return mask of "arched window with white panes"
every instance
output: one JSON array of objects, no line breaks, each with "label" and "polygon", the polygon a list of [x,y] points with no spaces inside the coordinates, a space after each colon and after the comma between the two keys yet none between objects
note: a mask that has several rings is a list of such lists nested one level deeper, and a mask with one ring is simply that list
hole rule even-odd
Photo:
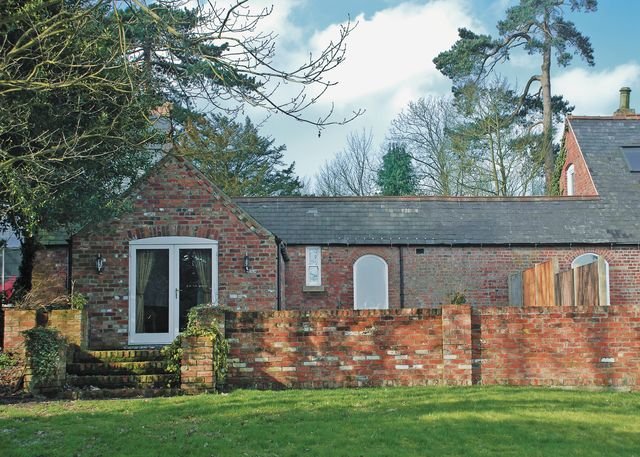
[{"label": "arched window with white panes", "polygon": [[575,169],[573,164],[572,164],[567,167],[566,172],[566,195],[569,196],[573,196],[575,192]]},{"label": "arched window with white panes", "polygon": [[604,265],[605,282],[606,300],[605,305],[610,305],[610,293],[609,270],[609,263],[602,257],[597,254],[593,253],[586,253],[578,256],[572,261],[571,266],[572,269],[583,266],[598,262],[599,259],[602,258]]},{"label": "arched window with white panes", "polygon": [[354,293],[354,308],[358,310],[367,309],[388,309],[388,266],[384,259],[375,255],[364,255],[356,260],[353,267]]}]

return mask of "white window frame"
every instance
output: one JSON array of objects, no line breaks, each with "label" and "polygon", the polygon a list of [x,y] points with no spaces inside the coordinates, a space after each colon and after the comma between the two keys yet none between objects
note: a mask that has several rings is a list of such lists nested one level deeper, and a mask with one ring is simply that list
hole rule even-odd
[{"label": "white window frame", "polygon": [[[214,305],[218,305],[218,241],[214,240],[194,237],[171,236],[167,237],[156,237],[133,240],[129,242],[129,335],[128,340],[130,345],[151,344],[167,344],[174,340],[179,333],[179,286],[178,282],[179,260],[179,250],[192,248],[211,249],[212,253],[212,301]],[[136,332],[136,253],[138,249],[148,249],[169,250],[169,328],[168,333],[155,333],[149,334]]]},{"label": "white window frame", "polygon": [[578,255],[571,263],[571,268],[574,269],[574,268],[590,264],[596,262],[601,258],[603,259],[605,267],[605,276],[606,298],[606,306],[610,306],[610,288],[609,267],[609,263],[604,257],[592,252],[589,252]]},{"label": "white window frame", "polygon": [[567,167],[566,172],[566,190],[567,196],[573,196],[575,193],[575,168],[573,164],[572,164]]},{"label": "white window frame", "polygon": [[[382,257],[371,254],[367,254],[360,257],[354,262],[353,269],[353,279],[354,301],[354,310],[387,309],[389,308],[388,272],[388,264]],[[384,289],[385,301],[381,307],[373,308],[358,308],[360,288],[356,279],[357,277],[357,271],[360,264],[365,260],[369,260],[370,259],[374,259],[381,262],[384,266]]]},{"label": "white window frame", "polygon": [[[305,285],[311,287],[317,287],[322,286],[322,250],[320,246],[307,246],[305,250]],[[317,281],[311,281],[310,274],[310,267],[317,267],[318,269]],[[311,252],[317,251],[317,256],[315,256],[318,260],[318,265],[314,265],[310,263],[311,257]]]}]

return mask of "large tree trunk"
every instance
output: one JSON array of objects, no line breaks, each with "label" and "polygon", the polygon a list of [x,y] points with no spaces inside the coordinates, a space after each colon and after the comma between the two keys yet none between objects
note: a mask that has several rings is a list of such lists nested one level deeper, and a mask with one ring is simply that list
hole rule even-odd
[{"label": "large tree trunk", "polygon": [[544,159],[544,168],[546,193],[550,194],[551,192],[555,160],[552,141],[552,112],[551,89],[550,77],[551,57],[551,35],[547,32],[548,20],[548,14],[545,14],[545,22],[544,26],[546,36],[544,41],[543,58],[541,69],[541,83],[543,107],[543,124],[542,155]]}]

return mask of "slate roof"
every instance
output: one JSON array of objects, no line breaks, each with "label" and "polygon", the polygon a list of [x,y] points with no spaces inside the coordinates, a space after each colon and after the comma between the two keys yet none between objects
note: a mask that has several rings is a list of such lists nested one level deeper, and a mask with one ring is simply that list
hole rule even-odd
[{"label": "slate roof", "polygon": [[398,245],[521,245],[619,244],[638,245],[640,241],[640,173],[629,173],[620,146],[640,146],[640,119],[590,118],[573,117],[568,120],[568,128],[573,129],[590,170],[599,196],[589,197],[457,198],[415,197],[320,198],[316,197],[284,198],[238,198],[234,200],[264,227],[289,244]]}]

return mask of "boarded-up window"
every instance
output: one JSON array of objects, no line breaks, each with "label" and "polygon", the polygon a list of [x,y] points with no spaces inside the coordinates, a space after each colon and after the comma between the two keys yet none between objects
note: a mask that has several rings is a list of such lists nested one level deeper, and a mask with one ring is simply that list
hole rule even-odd
[{"label": "boarded-up window", "polygon": [[306,248],[306,282],[305,280],[307,286],[322,286],[321,275],[321,248],[317,246],[310,246]]},{"label": "boarded-up window", "polygon": [[354,264],[354,309],[388,309],[388,267],[386,262],[381,258],[374,255],[366,255],[359,258]]},{"label": "boarded-up window", "polygon": [[567,168],[566,173],[566,195],[570,196],[574,195],[575,190],[574,187],[574,181],[575,169],[573,164],[572,164]]}]

